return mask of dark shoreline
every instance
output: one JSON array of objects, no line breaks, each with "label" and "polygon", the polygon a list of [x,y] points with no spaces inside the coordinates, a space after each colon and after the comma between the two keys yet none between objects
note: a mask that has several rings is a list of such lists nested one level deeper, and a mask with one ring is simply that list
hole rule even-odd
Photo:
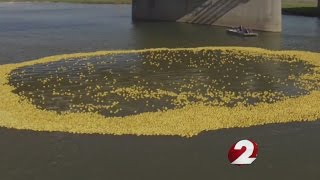
[{"label": "dark shoreline", "polygon": [[307,17],[320,17],[320,12],[319,8],[315,7],[298,7],[296,8],[283,8],[282,10],[282,14],[287,15],[306,16]]}]

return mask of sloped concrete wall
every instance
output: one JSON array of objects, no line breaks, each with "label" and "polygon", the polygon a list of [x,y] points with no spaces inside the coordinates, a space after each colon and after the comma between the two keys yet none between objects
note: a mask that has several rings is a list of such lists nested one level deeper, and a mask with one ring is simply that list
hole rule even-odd
[{"label": "sloped concrete wall", "polygon": [[219,25],[227,26],[234,25],[241,25],[255,29],[269,31],[280,32],[282,28],[281,17],[282,16],[281,11],[281,1],[277,0],[250,0],[246,3],[243,3],[231,10],[231,11],[212,24]]},{"label": "sloped concrete wall", "polygon": [[156,20],[175,21],[189,23],[228,26],[235,26],[242,25],[254,29],[277,32],[281,31],[281,0],[133,0],[132,11],[132,16],[133,20]]}]

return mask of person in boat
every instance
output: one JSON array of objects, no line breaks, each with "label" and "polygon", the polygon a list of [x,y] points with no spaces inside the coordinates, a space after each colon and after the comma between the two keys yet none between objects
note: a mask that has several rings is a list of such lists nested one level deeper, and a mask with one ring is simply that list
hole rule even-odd
[{"label": "person in boat", "polygon": [[243,32],[243,30],[244,30],[242,25],[240,25],[238,31]]}]

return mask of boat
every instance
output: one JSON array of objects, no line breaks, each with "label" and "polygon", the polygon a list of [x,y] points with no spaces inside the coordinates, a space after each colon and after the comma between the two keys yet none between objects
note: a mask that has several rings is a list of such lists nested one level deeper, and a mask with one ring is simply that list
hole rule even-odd
[{"label": "boat", "polygon": [[226,32],[239,35],[247,37],[253,37],[258,36],[258,33],[252,32],[252,31],[245,28],[241,31],[240,32],[240,28],[230,28],[226,30],[228,31]]}]

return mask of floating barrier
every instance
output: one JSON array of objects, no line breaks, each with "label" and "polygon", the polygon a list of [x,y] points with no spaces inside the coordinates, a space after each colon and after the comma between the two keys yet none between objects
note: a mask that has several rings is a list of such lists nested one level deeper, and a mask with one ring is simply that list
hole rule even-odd
[{"label": "floating barrier", "polygon": [[[191,137],[203,131],[215,130],[224,128],[247,127],[272,123],[282,123],[300,121],[314,121],[320,119],[320,53],[297,51],[272,51],[256,48],[228,47],[201,47],[203,48],[153,49],[118,51],[102,51],[90,53],[81,53],[52,56],[16,64],[9,64],[0,66],[0,127],[39,131],[93,134],[134,135],[177,135],[187,137]],[[239,92],[233,89],[229,82],[211,78],[220,71],[220,77],[225,79],[236,78],[235,70],[244,75],[249,72],[239,68],[248,62],[263,63],[269,62],[287,66],[288,76],[284,78],[277,78],[260,74],[248,74],[250,78],[239,79]],[[252,91],[250,83],[255,78],[285,87],[296,88],[298,92],[291,94],[284,91],[260,90]],[[171,77],[168,71],[177,76],[177,69],[182,67],[189,70],[198,75],[183,78],[183,70],[178,78]],[[55,98],[57,103],[68,98],[67,106],[63,107],[58,104],[51,105],[58,109],[48,108],[48,102]],[[134,67],[138,64],[151,72],[144,76],[136,72]],[[130,63],[129,73],[120,71],[119,67]],[[153,75],[161,76],[162,82],[152,82]],[[31,74],[36,70],[42,69],[45,75]],[[117,73],[113,67],[118,64],[121,58]],[[32,84],[27,80],[31,78],[37,84]],[[104,64],[109,68],[98,69]],[[71,90],[65,87],[76,86]],[[304,68],[303,72],[296,72]],[[126,83],[127,77],[131,80]],[[99,75],[105,75],[95,79]]]}]

